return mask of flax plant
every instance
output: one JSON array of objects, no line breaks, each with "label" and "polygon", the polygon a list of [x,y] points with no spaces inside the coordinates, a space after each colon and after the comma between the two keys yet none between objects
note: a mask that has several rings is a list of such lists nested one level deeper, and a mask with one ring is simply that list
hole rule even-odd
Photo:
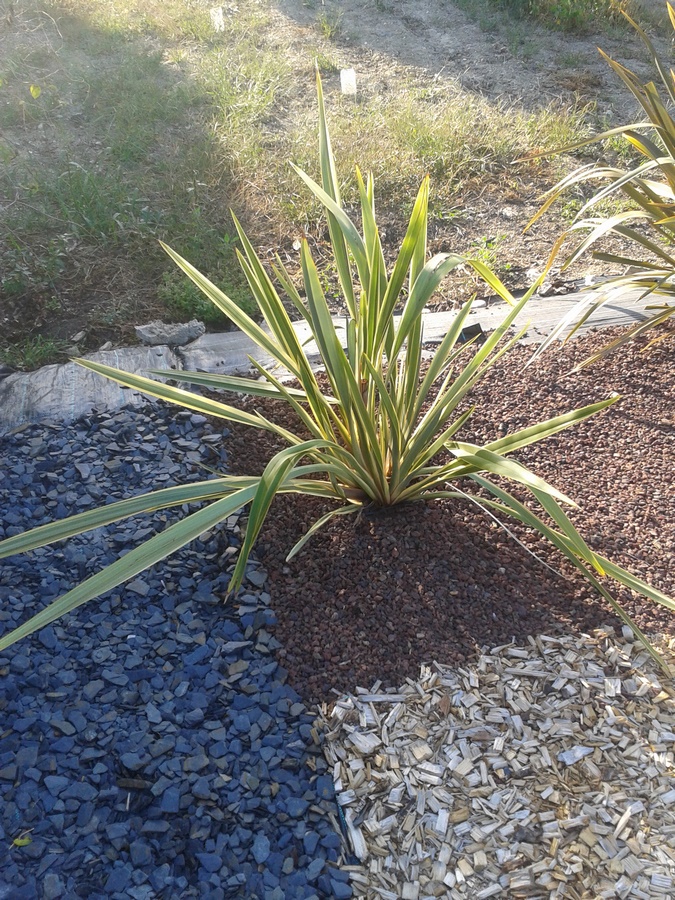
[{"label": "flax plant", "polygon": [[[85,360],[78,363],[121,384],[189,409],[273,433],[288,444],[270,460],[260,477],[224,475],[196,484],[159,490],[62,520],[0,542],[0,557],[27,551],[135,514],[196,502],[205,505],[65,594],[0,640],[0,651],[67,612],[121,584],[250,504],[248,524],[229,587],[232,593],[241,585],[249,555],[277,493],[295,493],[335,501],[334,507],[319,519],[288,553],[291,560],[312,534],[334,517],[353,514],[367,506],[387,507],[410,501],[444,499],[466,502],[467,481],[482,489],[471,498],[492,513],[506,515],[545,535],[631,626],[642,641],[647,641],[603,584],[606,575],[674,610],[675,602],[591,550],[561,508],[573,501],[512,457],[513,452],[556,433],[613,404],[615,397],[600,401],[479,446],[458,436],[474,411],[462,404],[473,387],[523,333],[508,333],[536,286],[518,302],[482,262],[444,253],[427,260],[428,177],[423,180],[398,257],[388,273],[376,223],[373,178],[356,175],[360,197],[362,235],[342,207],[324,108],[321,82],[317,78],[321,185],[296,168],[298,175],[325,209],[338,277],[348,311],[345,342],[340,340],[307,242],[300,248],[304,298],[279,259],[272,272],[310,331],[319,350],[329,388],[323,389],[272,279],[235,219],[242,250],[238,259],[267,328],[260,325],[176,252],[165,248],[184,273],[278,365],[268,368],[250,359],[261,379],[183,372],[174,379],[197,386],[284,401],[297,416],[300,435],[264,416],[184,389]],[[459,312],[428,365],[423,363],[423,310],[436,288],[451,269],[468,262],[510,306],[502,324],[478,347],[460,340],[471,308],[470,302]],[[505,489],[504,479],[528,488],[538,514]],[[296,379],[293,388],[282,381],[280,367]]]},{"label": "flax plant", "polygon": [[[582,184],[600,182],[601,186],[580,210],[573,224],[557,241],[549,258],[547,269],[552,266],[566,240],[582,232],[586,233],[567,254],[561,266],[563,272],[590,249],[595,259],[625,267],[625,274],[610,278],[587,292],[586,296],[569,310],[538,348],[535,358],[567,332],[567,340],[604,304],[638,290],[643,300],[664,300],[645,306],[650,314],[577,366],[577,370],[597,361],[638,335],[668,320],[675,312],[675,206],[675,122],[672,111],[675,100],[675,73],[662,63],[650,39],[640,26],[623,12],[644,43],[658,72],[666,96],[665,103],[653,81],[643,85],[634,73],[601,51],[603,57],[637,100],[648,118],[644,121],[618,127],[554,152],[573,150],[591,143],[621,136],[642,156],[642,162],[630,170],[604,165],[583,166],[559,182],[547,195],[545,201],[529,224],[528,228],[565,192]],[[607,235],[616,235],[629,241],[633,249],[617,254],[592,249]],[[619,195],[630,207],[608,217],[589,215],[599,203]],[[668,3],[668,15],[675,30],[675,9]]]}]

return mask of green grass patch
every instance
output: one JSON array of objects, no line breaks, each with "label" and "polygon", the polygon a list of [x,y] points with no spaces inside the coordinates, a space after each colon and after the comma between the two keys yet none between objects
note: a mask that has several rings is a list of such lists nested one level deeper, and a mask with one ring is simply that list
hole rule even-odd
[{"label": "green grass patch", "polygon": [[[601,29],[618,25],[622,27],[626,24],[621,14],[623,10],[633,17],[643,21],[653,21],[654,16],[636,0],[488,0],[487,7],[506,12],[517,19],[528,18],[533,19],[548,27],[568,32],[584,32]],[[490,19],[489,9],[485,9],[486,5],[485,0],[457,0],[458,5],[475,13],[486,21]]]},{"label": "green grass patch", "polygon": [[[230,324],[229,319],[215,307],[193,283],[177,270],[171,270],[164,273],[158,292],[159,297],[173,317],[180,321],[188,321],[194,319],[202,321],[209,327],[215,330],[228,328]],[[203,273],[245,312],[250,316],[255,316],[258,308],[252,299],[247,285],[244,280],[236,277],[223,277],[222,273]]]},{"label": "green grass patch", "polygon": [[38,335],[4,347],[0,346],[0,361],[4,364],[20,370],[31,370],[51,363],[67,360],[67,346],[65,342],[43,337]]}]

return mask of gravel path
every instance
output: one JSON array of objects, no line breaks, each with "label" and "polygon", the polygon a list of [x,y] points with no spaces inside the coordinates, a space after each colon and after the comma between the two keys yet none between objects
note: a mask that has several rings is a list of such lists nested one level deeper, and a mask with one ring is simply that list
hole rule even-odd
[{"label": "gravel path", "polygon": [[[70,898],[201,898],[311,898],[352,896],[346,875],[336,868],[342,840],[336,832],[333,784],[313,730],[313,717],[292,688],[274,655],[279,649],[263,571],[253,562],[239,606],[222,604],[230,558],[239,541],[235,517],[228,527],[210,535],[101,600],[94,601],[0,656],[0,898],[15,900]],[[204,478],[203,464],[224,468],[226,439],[202,417],[148,406],[140,410],[94,415],[67,427],[44,423],[20,429],[0,441],[2,536],[144,490]],[[180,515],[185,511],[124,522],[63,544],[4,561],[0,569],[0,631],[7,631],[31,612]]]},{"label": "gravel path", "polygon": [[[338,518],[321,531],[289,565],[284,558],[297,539],[327,507],[304,498],[286,497],[276,500],[256,548],[271,577],[273,606],[279,617],[278,635],[292,684],[308,700],[334,699],[333,691],[352,693],[356,685],[369,688],[380,679],[385,687],[397,688],[407,678],[417,679],[421,663],[461,664],[476,657],[481,647],[525,640],[528,635],[582,633],[608,622],[620,627],[611,611],[544,541],[513,526],[522,541],[557,571],[548,570],[472,504],[452,502],[418,504],[373,516]],[[563,352],[546,354],[537,365],[524,370],[532,348],[517,347],[474,392],[475,413],[461,437],[482,442],[619,392],[623,399],[600,415],[519,454],[519,458],[578,502],[572,518],[594,548],[675,597],[675,491],[672,474],[675,455],[675,388],[672,372],[672,337],[642,354],[639,342],[577,375],[568,375],[571,366],[610,338],[611,329],[572,342]],[[243,472],[256,472],[275,448],[263,433],[253,443],[244,429],[235,428],[229,445],[233,468]],[[673,634],[673,615],[653,604],[617,593],[643,630]],[[284,415],[268,405],[267,415]]]}]

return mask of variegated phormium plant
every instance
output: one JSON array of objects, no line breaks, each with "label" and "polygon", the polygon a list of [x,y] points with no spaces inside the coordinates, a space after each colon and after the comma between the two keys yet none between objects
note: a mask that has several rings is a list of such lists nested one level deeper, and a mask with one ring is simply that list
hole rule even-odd
[{"label": "variegated phormium plant", "polygon": [[[557,241],[549,258],[547,269],[554,265],[564,242],[580,233],[585,234],[566,255],[561,266],[562,272],[590,250],[594,259],[623,266],[626,272],[599,283],[568,311],[537,349],[535,358],[567,333],[568,339],[604,304],[639,291],[650,314],[576,366],[577,370],[597,361],[638,335],[666,321],[675,314],[675,155],[675,73],[661,61],[650,39],[639,25],[623,12],[642,40],[659,76],[665,95],[664,100],[653,81],[643,85],[637,75],[601,51],[602,55],[640,105],[646,116],[645,121],[618,127],[554,152],[563,152],[610,138],[621,137],[642,157],[639,165],[627,171],[613,166],[592,164],[581,167],[563,179],[549,191],[544,202],[527,227],[531,226],[557,199],[576,186],[588,183],[599,183],[600,187],[579,211],[573,224]],[[599,203],[619,196],[629,207],[607,217],[592,214]],[[595,249],[610,234],[628,240],[630,248],[620,253],[611,253]],[[667,2],[671,24],[675,30],[675,8]]]},{"label": "variegated phormium plant", "polygon": [[[492,512],[505,514],[542,533],[578,568],[640,637],[644,638],[601,581],[606,575],[674,610],[675,602],[591,550],[561,508],[569,498],[511,457],[516,450],[556,433],[611,405],[609,398],[479,446],[459,438],[473,410],[460,407],[472,388],[519,337],[506,335],[530,296],[517,301],[483,263],[445,253],[426,260],[428,177],[423,180],[400,251],[391,271],[387,271],[375,217],[373,177],[363,180],[357,171],[363,235],[359,232],[342,207],[325,115],[321,85],[318,79],[321,186],[298,169],[298,175],[325,208],[339,281],[348,309],[345,348],[339,340],[307,242],[301,248],[304,299],[279,260],[274,275],[313,335],[324,365],[330,392],[323,391],[272,279],[237,222],[243,252],[238,257],[268,330],[260,326],[186,261],[166,247],[178,266],[241,330],[295,378],[297,387],[285,386],[276,370],[250,360],[262,379],[182,372],[175,378],[183,382],[283,401],[295,411],[302,437],[261,415],[201,395],[85,360],[79,363],[128,387],[196,411],[274,433],[289,445],[272,458],[260,477],[226,475],[195,484],[160,490],[74,516],[0,542],[0,557],[27,551],[135,514],[200,501],[205,505],[65,594],[0,641],[0,650],[89,600],[121,584],[250,504],[248,524],[231,582],[233,592],[241,584],[247,560],[276,494],[295,493],[333,500],[335,504],[290,551],[289,560],[315,531],[335,516],[353,514],[367,505],[390,506],[408,501],[442,498],[467,500],[459,482],[467,479],[484,489],[480,503]],[[500,326],[477,348],[461,343],[460,337],[472,304],[467,303],[458,315],[428,365],[422,365],[423,309],[447,272],[468,261],[511,307]],[[532,511],[502,487],[503,478],[525,485],[545,518]]]}]

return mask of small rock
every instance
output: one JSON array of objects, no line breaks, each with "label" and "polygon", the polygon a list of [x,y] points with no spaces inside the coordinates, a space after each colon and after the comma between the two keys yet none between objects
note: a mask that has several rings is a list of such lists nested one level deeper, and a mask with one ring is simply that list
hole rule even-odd
[{"label": "small rock", "polygon": [[211,853],[197,853],[196,856],[202,867],[208,872],[213,873],[218,872],[223,865],[223,861],[217,854]]},{"label": "small rock", "polygon": [[130,854],[133,865],[137,867],[150,865],[153,860],[153,855],[150,846],[142,841],[138,840],[131,843],[130,848]]},{"label": "small rock", "polygon": [[163,738],[151,744],[148,748],[149,752],[153,759],[163,755],[171,751],[175,746],[175,739],[167,737],[168,738]]},{"label": "small rock", "polygon": [[308,802],[299,798],[291,798],[286,801],[286,809],[289,815],[295,818],[299,818],[304,815],[309,805]]},{"label": "small rock", "polygon": [[127,769],[134,772],[140,771],[144,767],[145,762],[138,753],[133,752],[123,753],[120,759],[122,765]]},{"label": "small rock", "polygon": [[255,861],[260,865],[266,862],[270,854],[270,840],[262,833],[258,833],[253,844],[252,851]]},{"label": "small rock", "polygon": [[253,584],[257,587],[263,587],[267,580],[267,574],[263,571],[259,569],[252,569],[246,573],[246,578]]},{"label": "small rock", "polygon": [[327,800],[332,800],[335,794],[334,783],[332,777],[328,775],[322,775],[317,777],[315,784],[315,788],[318,796],[322,799]]},{"label": "small rock", "polygon": [[308,831],[303,837],[303,844],[305,852],[311,857],[314,853],[319,841],[319,836],[316,832]]},{"label": "small rock", "polygon": [[209,781],[205,776],[202,776],[193,784],[191,790],[194,797],[205,800],[210,798],[211,792]]},{"label": "small rock", "polygon": [[160,809],[164,812],[171,813],[178,813],[180,809],[180,789],[176,786],[171,786],[163,793],[160,805]]},{"label": "small rock", "polygon": [[126,589],[138,594],[143,597],[146,597],[150,591],[150,587],[147,582],[141,579],[135,579],[127,584]]},{"label": "small rock", "polygon": [[93,800],[97,795],[98,791],[91,785],[85,782],[75,782],[69,786],[63,794],[63,798],[76,799],[83,802]]},{"label": "small rock", "polygon": [[44,879],[42,887],[42,897],[46,900],[57,900],[66,892],[66,888],[60,877],[54,873],[48,873]]},{"label": "small rock", "polygon": [[88,701],[92,701],[101,690],[105,687],[105,683],[101,680],[95,680],[90,682],[84,687],[82,692]]},{"label": "small rock", "polygon": [[123,673],[104,669],[101,676],[107,681],[117,686],[124,686],[128,684],[129,680],[128,676]]},{"label": "small rock", "polygon": [[123,892],[131,879],[132,873],[131,867],[127,864],[112,870],[105,884],[104,889],[107,895]]},{"label": "small rock", "polygon": [[135,332],[138,339],[143,343],[150,346],[166,345],[171,347],[182,346],[194,340],[204,334],[206,329],[204,323],[193,319],[189,323],[177,324],[166,324],[158,319],[145,325],[135,326]]},{"label": "small rock", "polygon": [[38,638],[41,644],[47,649],[51,650],[56,647],[57,641],[53,627],[50,625],[42,629],[38,634]]},{"label": "small rock", "polygon": [[331,897],[335,898],[335,900],[347,900],[353,896],[353,892],[351,886],[346,883],[338,881],[333,878],[330,879],[331,891]]},{"label": "small rock", "polygon": [[325,860],[322,858],[313,859],[306,869],[306,876],[308,881],[313,881],[317,879],[323,870],[325,865]]},{"label": "small rock", "polygon": [[29,658],[21,654],[12,656],[10,663],[10,670],[17,674],[25,674],[31,667],[31,663]]},{"label": "small rock", "polygon": [[52,796],[56,797],[66,789],[70,783],[69,779],[62,776],[45,776],[44,782],[47,789]]},{"label": "small rock", "polygon": [[187,773],[196,772],[200,771],[207,766],[209,762],[208,757],[204,754],[199,754],[199,755],[187,758],[183,764],[183,770]]},{"label": "small rock", "polygon": [[146,713],[148,720],[151,724],[158,724],[162,722],[162,716],[160,712],[154,704],[148,703],[146,706]]},{"label": "small rock", "polygon": [[203,710],[199,709],[193,709],[188,712],[185,716],[185,722],[187,726],[193,727],[197,726],[203,722],[205,717]]},{"label": "small rock", "polygon": [[557,755],[557,759],[562,762],[567,766],[573,765],[585,757],[593,753],[594,751],[592,747],[585,747],[580,745],[576,745],[566,751],[562,751]]}]

